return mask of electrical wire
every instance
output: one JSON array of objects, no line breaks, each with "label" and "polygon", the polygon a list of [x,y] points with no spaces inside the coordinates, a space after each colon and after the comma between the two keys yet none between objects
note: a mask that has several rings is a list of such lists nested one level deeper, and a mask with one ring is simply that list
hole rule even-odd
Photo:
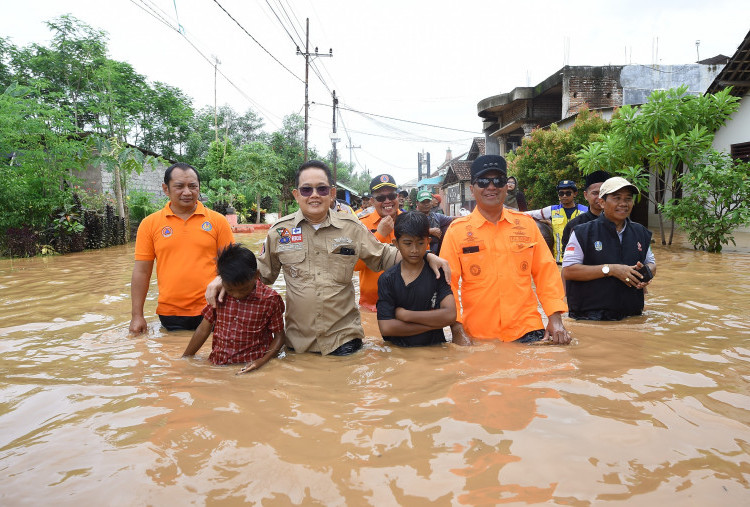
[{"label": "electrical wire", "polygon": [[272,6],[268,0],[266,0],[266,3],[271,11],[274,15],[283,29],[289,37],[292,42],[298,47],[300,47],[300,42],[296,41],[289,31],[287,30],[286,26]]},{"label": "electrical wire", "polygon": [[[382,115],[374,113],[363,112],[349,107],[338,105],[339,110],[347,110],[365,116],[372,116],[413,124],[435,128],[474,134],[480,134],[479,132],[436,125],[409,120]],[[332,107],[332,105],[324,104],[320,104],[328,107]]]},{"label": "electrical wire", "polygon": [[256,39],[245,29],[243,25],[238,22],[217,0],[213,0],[227,15],[231,19],[262,49],[275,61],[281,66],[289,73],[301,82],[305,83],[303,79],[299,77],[281,62]]},{"label": "electrical wire", "polygon": [[[182,32],[156,11],[153,6],[148,5],[144,0],[139,0],[142,5],[140,5],[134,0],[129,1],[164,25],[177,33],[184,38],[187,43],[202,57],[213,67],[216,64],[187,37],[186,33]],[[267,119],[274,127],[279,128],[278,124],[270,118],[273,117],[282,120],[279,116],[272,113],[267,109],[255,101],[245,92],[241,89],[221,70],[217,68],[216,71],[242,96],[252,105],[260,111],[265,113]]]}]

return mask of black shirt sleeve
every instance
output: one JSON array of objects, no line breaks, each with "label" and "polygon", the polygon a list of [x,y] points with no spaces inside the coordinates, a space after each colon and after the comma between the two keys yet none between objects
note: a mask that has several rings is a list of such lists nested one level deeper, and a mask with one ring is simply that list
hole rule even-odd
[{"label": "black shirt sleeve", "polygon": [[446,280],[445,274],[442,269],[440,270],[441,276],[437,281],[437,299],[436,303],[438,308],[444,298],[449,295],[454,295],[449,284]]},{"label": "black shirt sleeve", "polygon": [[399,265],[398,264],[384,273],[378,278],[378,300],[376,304],[377,314],[377,320],[392,320],[396,319],[395,315],[396,303],[394,295],[393,284],[392,269],[398,269]]}]

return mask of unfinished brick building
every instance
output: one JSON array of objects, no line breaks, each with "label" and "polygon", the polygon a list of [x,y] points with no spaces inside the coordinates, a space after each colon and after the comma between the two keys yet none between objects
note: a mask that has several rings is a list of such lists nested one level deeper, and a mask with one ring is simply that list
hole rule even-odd
[{"label": "unfinished brick building", "polygon": [[630,65],[612,66],[566,66],[534,87],[518,87],[510,92],[486,98],[478,103],[478,115],[483,119],[483,129],[487,141],[485,150],[490,154],[505,154],[520,145],[522,138],[529,135],[534,128],[545,127],[553,123],[562,123],[567,119],[575,116],[582,107],[600,111],[603,117],[608,118],[616,107],[626,104],[634,105],[645,103],[653,90],[688,85],[688,93],[703,94],[729,58],[720,56],[694,64],[663,66]]}]

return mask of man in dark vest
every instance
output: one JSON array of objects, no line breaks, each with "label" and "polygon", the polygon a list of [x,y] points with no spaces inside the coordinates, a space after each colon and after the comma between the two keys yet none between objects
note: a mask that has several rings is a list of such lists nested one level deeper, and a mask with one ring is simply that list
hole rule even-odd
[{"label": "man in dark vest", "polygon": [[575,227],[566,248],[563,263],[563,278],[569,281],[567,293],[570,318],[589,320],[619,320],[627,316],[640,315],[644,307],[644,289],[650,282],[656,271],[655,258],[650,248],[651,232],[641,225],[631,221],[629,217],[633,207],[635,195],[639,190],[622,177],[614,177],[604,181],[599,190],[599,202],[603,210],[597,219]]}]

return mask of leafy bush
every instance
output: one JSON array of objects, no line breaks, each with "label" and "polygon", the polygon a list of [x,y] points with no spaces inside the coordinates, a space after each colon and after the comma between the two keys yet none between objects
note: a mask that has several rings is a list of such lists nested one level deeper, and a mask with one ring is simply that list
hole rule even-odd
[{"label": "leafy bush", "polygon": [[145,217],[159,210],[165,203],[165,199],[158,199],[150,192],[139,190],[131,190],[127,198],[131,221],[136,224],[141,222]]},{"label": "leafy bush", "polygon": [[37,255],[40,251],[39,238],[37,233],[29,227],[23,227],[19,228],[9,228],[5,230],[3,249],[3,254],[13,257],[29,257]]},{"label": "leafy bush", "polygon": [[731,234],[734,229],[750,221],[750,163],[732,160],[727,154],[711,151],[702,163],[695,164],[680,180],[685,197],[681,199],[674,199],[668,204],[661,206],[661,210],[669,219],[673,220],[685,230],[694,247],[711,252],[720,252],[723,245],[735,242]]}]

